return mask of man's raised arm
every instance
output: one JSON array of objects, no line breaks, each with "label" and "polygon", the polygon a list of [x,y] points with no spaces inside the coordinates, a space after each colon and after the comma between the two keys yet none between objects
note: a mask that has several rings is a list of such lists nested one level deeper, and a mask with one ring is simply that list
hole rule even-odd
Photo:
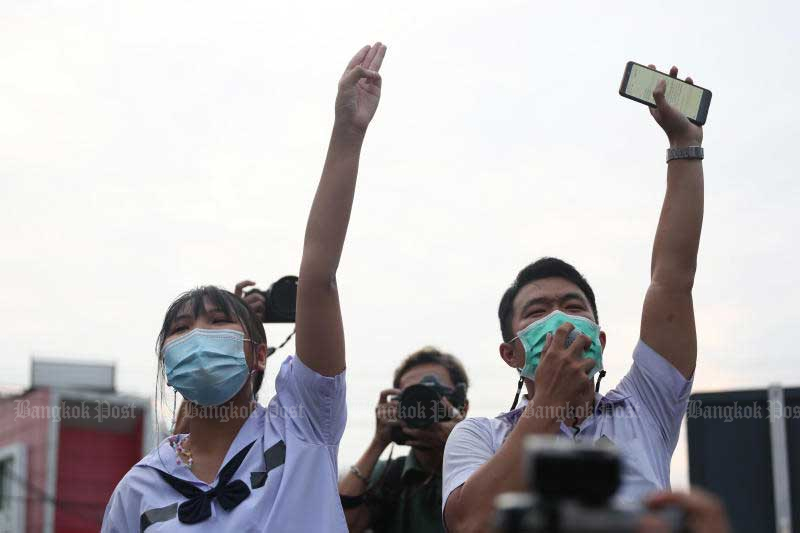
[{"label": "man's raised arm", "polygon": [[[666,359],[688,380],[695,370],[697,350],[696,335],[692,295],[703,216],[703,170],[701,159],[674,159],[668,163],[666,193],[652,251],[651,282],[644,303],[641,326],[641,340]],[[662,80],[653,93],[657,107],[650,112],[667,135],[671,148],[683,148],[702,145],[703,129],[693,124],[681,113],[665,101],[665,84]],[[669,75],[677,77],[678,69],[673,66]],[[692,83],[691,78],[686,78],[687,83]]]},{"label": "man's raised arm", "polygon": [[336,101],[334,126],[321,178],[311,209],[307,225],[298,285],[296,320],[297,337],[296,341],[297,353],[305,365],[324,376],[335,376],[345,369],[344,336],[336,280],[336,274],[345,238],[353,201],[361,147],[368,126],[377,109],[381,91],[381,79],[378,73],[386,50],[385,46],[377,43],[372,46],[365,46],[352,58],[340,80]]}]

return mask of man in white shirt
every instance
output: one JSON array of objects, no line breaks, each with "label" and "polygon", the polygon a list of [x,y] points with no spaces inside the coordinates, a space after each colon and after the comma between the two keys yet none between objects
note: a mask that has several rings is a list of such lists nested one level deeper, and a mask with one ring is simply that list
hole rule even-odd
[{"label": "man in white shirt", "polygon": [[[633,352],[633,366],[616,388],[605,395],[598,394],[589,373],[598,367],[595,360],[583,356],[591,349],[601,353],[607,337],[601,331],[594,340],[582,334],[573,340],[569,336],[580,322],[599,330],[597,307],[592,289],[581,274],[565,262],[548,257],[524,268],[501,300],[499,314],[503,339],[499,353],[508,366],[524,370],[537,356],[535,375],[519,380],[526,385],[528,404],[495,419],[469,418],[454,428],[445,448],[443,480],[443,515],[447,530],[454,532],[486,531],[494,512],[493,501],[501,493],[525,489],[522,466],[524,437],[534,434],[553,434],[566,439],[613,442],[620,449],[623,460],[623,483],[618,497],[623,500],[639,500],[652,491],[669,488],[669,465],[690,391],[696,360],[696,339],[692,293],[703,211],[702,130],[665,101],[663,81],[653,92],[657,107],[650,112],[665,133],[678,158],[668,162],[667,190],[653,247],[650,284],[642,310],[640,340]],[[554,314],[560,312],[573,317],[554,331],[549,331],[543,348],[535,353],[520,340],[527,327]],[[676,78],[678,69],[673,67],[670,74]]]}]

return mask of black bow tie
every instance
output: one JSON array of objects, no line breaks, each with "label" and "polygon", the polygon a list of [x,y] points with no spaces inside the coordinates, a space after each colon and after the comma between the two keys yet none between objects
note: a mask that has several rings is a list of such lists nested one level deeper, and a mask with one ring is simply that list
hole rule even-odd
[{"label": "black bow tie", "polygon": [[232,510],[250,495],[250,490],[244,482],[240,480],[229,482],[255,442],[255,440],[238,452],[220,471],[217,486],[207,491],[204,491],[185,481],[157,469],[160,476],[179,493],[189,499],[178,506],[178,518],[181,523],[194,524],[208,519],[211,515],[211,502],[215,497],[222,508],[228,511]]}]

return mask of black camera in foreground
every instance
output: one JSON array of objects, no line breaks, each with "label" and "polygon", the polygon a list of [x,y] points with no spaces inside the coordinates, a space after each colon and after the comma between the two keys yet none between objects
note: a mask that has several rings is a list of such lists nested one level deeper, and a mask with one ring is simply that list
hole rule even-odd
[{"label": "black camera in foreground", "polygon": [[263,318],[264,323],[295,323],[297,288],[298,276],[289,275],[279,279],[272,284],[265,290],[253,289],[244,294],[246,296],[253,293],[260,293],[265,299]]},{"label": "black camera in foreground", "polygon": [[[647,512],[643,507],[616,505],[612,500],[621,483],[621,461],[613,445],[594,445],[560,440],[551,437],[531,436],[525,441],[526,471],[530,493],[502,493],[495,501],[496,514],[495,531],[504,533],[637,533],[641,519]],[[682,511],[672,508],[656,513],[676,533],[687,532]]]},{"label": "black camera in foreground", "polygon": [[[405,388],[396,398],[398,402],[398,419],[404,422],[409,428],[422,429],[429,427],[435,423],[451,420],[454,415],[441,399],[446,398],[458,410],[463,409],[466,401],[466,385],[462,383],[457,384],[455,388],[448,387],[439,382],[435,375],[427,375],[418,383]],[[400,427],[394,426],[392,430],[392,441],[398,444],[404,444],[409,438]]]}]

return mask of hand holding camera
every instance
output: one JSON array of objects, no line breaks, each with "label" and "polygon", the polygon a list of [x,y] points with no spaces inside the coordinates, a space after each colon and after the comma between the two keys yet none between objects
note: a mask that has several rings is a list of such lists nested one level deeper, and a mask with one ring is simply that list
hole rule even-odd
[{"label": "hand holding camera", "polygon": [[417,448],[431,450],[436,449],[443,450],[449,436],[456,424],[464,419],[463,413],[452,405],[446,396],[441,399],[443,409],[447,414],[448,420],[434,423],[427,427],[416,429],[409,427],[407,423],[401,421],[402,432],[406,435],[407,439],[404,444]]},{"label": "hand holding camera", "polygon": [[249,280],[245,280],[236,284],[234,294],[244,299],[250,308],[263,323],[291,323],[295,322],[298,276],[289,275],[281,278],[274,282],[265,290],[254,288],[244,293],[244,288],[256,286],[256,282]]},{"label": "hand holding camera", "polygon": [[396,397],[397,409],[397,418],[400,424],[392,428],[392,442],[418,447],[424,449],[443,448],[449,434],[453,428],[463,417],[462,411],[466,403],[466,385],[460,382],[454,389],[443,385],[436,376],[431,374],[426,376],[418,383],[407,387]]},{"label": "hand holding camera", "polygon": [[381,391],[378,404],[375,409],[376,417],[376,427],[373,442],[378,445],[382,449],[389,445],[392,441],[392,433],[394,428],[399,426],[400,423],[397,417],[398,403],[395,399],[388,399],[395,396],[402,391],[392,388]]},{"label": "hand holding camera", "polygon": [[243,298],[250,308],[258,317],[263,322],[266,300],[262,292],[255,290],[250,291],[246,294],[244,294],[244,288],[256,285],[256,282],[248,280],[244,280],[236,284],[234,292],[235,295]]}]

